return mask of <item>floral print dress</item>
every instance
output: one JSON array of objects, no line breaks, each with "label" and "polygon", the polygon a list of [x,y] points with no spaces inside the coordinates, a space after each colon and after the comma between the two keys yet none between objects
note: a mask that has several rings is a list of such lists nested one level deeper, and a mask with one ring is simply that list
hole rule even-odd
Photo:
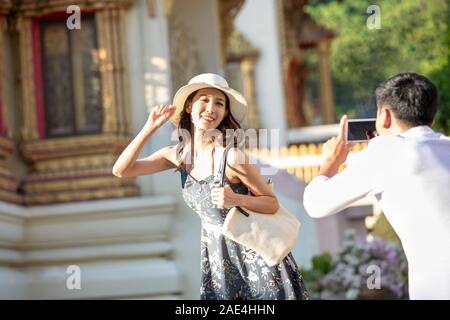
[{"label": "floral print dress", "polygon": [[[259,299],[267,300],[272,299],[299,300],[308,299],[308,295],[296,263],[291,253],[278,265],[270,267],[256,252],[241,245],[221,234],[221,228],[229,209],[219,209],[212,204],[210,197],[211,191],[214,185],[214,175],[199,181],[195,180],[185,169],[181,173],[183,197],[188,206],[192,208],[200,217],[202,222],[201,245],[201,280],[200,299],[205,300]],[[240,183],[233,184],[226,180],[235,193],[247,194],[248,190],[244,184]]]}]

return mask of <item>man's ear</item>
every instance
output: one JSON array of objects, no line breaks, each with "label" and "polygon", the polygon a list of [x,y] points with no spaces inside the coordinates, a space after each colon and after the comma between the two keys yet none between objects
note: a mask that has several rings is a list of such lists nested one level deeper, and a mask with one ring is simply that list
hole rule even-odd
[{"label": "man's ear", "polygon": [[383,128],[388,129],[391,127],[392,123],[392,113],[390,109],[384,106],[383,106],[381,110],[382,116],[382,124]]}]

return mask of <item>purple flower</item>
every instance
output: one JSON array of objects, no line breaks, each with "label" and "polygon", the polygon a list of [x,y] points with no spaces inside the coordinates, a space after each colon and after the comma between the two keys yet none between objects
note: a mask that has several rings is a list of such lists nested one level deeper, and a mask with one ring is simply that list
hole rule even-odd
[{"label": "purple flower", "polygon": [[[333,269],[321,279],[317,282],[317,288],[321,292],[320,297],[324,299],[332,294],[336,297],[340,297],[355,298],[357,293],[366,288],[369,277],[380,276],[381,286],[389,290],[400,299],[407,297],[407,266],[406,259],[401,248],[396,244],[374,237],[372,241],[367,241],[356,237],[354,232],[347,232],[342,250],[338,253]],[[367,269],[372,265],[376,266],[380,269]],[[374,270],[380,274],[369,273]]]}]

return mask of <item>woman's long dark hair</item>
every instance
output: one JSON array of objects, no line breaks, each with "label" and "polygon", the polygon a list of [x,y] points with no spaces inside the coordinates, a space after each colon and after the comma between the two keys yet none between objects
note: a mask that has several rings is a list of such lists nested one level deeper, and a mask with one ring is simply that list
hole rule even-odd
[{"label": "woman's long dark hair", "polygon": [[[193,144],[193,128],[190,114],[186,110],[187,106],[193,102],[193,99],[198,90],[190,94],[186,100],[184,104],[183,109],[180,114],[180,120],[178,126],[178,137],[179,141],[176,152],[177,156],[177,162],[179,163],[178,170],[185,169],[185,158],[187,154],[191,154],[190,150]],[[224,94],[225,98],[226,115],[216,129],[220,131],[221,135],[221,139],[218,141],[221,141],[222,147],[225,147],[228,140],[230,139],[227,139],[226,132],[227,129],[231,129],[235,130],[241,128],[240,124],[236,121],[231,112],[230,107],[230,101],[228,96],[222,90],[216,89]],[[189,133],[190,137],[183,137],[183,133],[187,130]],[[233,138],[233,142],[236,146],[237,143]],[[215,139],[213,136],[212,138],[213,142]]]}]

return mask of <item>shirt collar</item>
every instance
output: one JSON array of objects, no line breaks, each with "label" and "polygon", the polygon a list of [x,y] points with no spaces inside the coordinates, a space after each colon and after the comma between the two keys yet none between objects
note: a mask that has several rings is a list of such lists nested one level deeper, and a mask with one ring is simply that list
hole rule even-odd
[{"label": "shirt collar", "polygon": [[404,132],[400,134],[400,136],[411,137],[415,137],[434,136],[439,135],[441,134],[437,133],[430,128],[429,126],[425,125],[419,125],[421,126],[416,126],[411,128]]}]

